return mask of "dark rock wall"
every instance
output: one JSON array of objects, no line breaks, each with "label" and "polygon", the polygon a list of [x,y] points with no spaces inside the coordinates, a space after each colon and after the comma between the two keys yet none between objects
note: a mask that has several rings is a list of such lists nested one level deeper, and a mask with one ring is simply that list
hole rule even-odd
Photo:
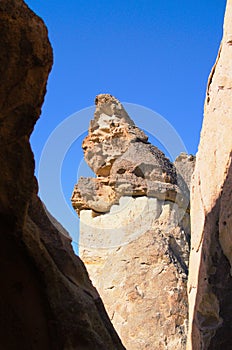
[{"label": "dark rock wall", "polygon": [[29,142],[29,138],[40,112],[46,90],[47,78],[52,66],[52,51],[47,35],[47,30],[42,20],[38,17],[20,0],[0,0],[0,74],[1,78],[0,91],[0,251],[0,349],[8,350],[15,349],[90,349],[120,349],[124,348],[112,326],[99,296],[89,279],[83,263],[74,255],[69,238],[62,235],[50,222],[37,195],[36,182],[34,178],[34,161]]}]

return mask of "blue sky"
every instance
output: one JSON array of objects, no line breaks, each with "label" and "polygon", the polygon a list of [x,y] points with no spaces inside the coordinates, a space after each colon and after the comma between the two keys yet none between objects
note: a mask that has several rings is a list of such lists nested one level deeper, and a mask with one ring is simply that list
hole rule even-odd
[{"label": "blue sky", "polygon": [[[141,105],[159,113],[174,127],[182,139],[189,153],[196,154],[203,115],[203,106],[208,76],[216,58],[222,34],[223,19],[226,0],[159,0],[95,1],[89,0],[49,1],[27,0],[26,2],[45,22],[48,28],[49,36],[54,52],[54,66],[48,82],[47,93],[40,120],[38,121],[31,139],[36,161],[36,172],[45,143],[51,133],[61,122],[74,113],[93,104],[95,96],[99,93],[111,93],[122,101]],[[70,149],[70,154],[67,154],[62,168],[61,183],[65,199],[70,207],[69,199],[77,176],[77,166],[82,155],[80,138]],[[58,208],[55,194],[47,199],[45,187],[42,198],[49,209],[69,230],[74,237],[77,233],[77,219],[70,220],[62,210]],[[80,133],[76,123],[77,135]]]}]

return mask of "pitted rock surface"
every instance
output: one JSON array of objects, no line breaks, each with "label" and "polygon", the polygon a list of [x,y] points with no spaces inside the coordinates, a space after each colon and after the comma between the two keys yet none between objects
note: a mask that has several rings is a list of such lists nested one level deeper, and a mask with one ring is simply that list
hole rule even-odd
[{"label": "pitted rock surface", "polygon": [[108,94],[102,94],[97,96],[95,101],[96,105],[96,110],[94,115],[94,119],[90,122],[89,134],[85,139],[82,146],[83,147],[85,159],[87,163],[96,174],[102,176],[108,176],[111,168],[114,161],[126,151],[132,141],[140,140],[146,142],[148,138],[143,132],[143,131],[136,127],[124,109],[121,103],[114,97]]},{"label": "pitted rock surface", "polygon": [[99,291],[111,319],[123,342],[128,350],[154,349],[185,350],[187,330],[187,281],[190,234],[189,215],[189,190],[185,191],[188,186],[181,176],[181,185],[179,185],[179,173],[173,163],[156,147],[150,144],[146,135],[137,127],[116,98],[108,94],[96,96],[96,110],[89,128],[89,134],[83,142],[83,148],[86,161],[96,174],[97,178],[80,178],[73,191],[72,203],[80,218],[80,255],[85,263],[91,279]]},{"label": "pitted rock surface", "polygon": [[83,142],[83,147],[85,159],[88,164],[97,175],[97,179],[85,178],[80,178],[79,182],[75,186],[72,197],[72,204],[76,211],[80,214],[80,210],[86,209],[90,209],[100,213],[109,212],[112,205],[119,203],[119,199],[123,196],[140,196],[144,195],[161,199],[176,202],[183,207],[188,206],[189,196],[189,192],[179,188],[178,183],[179,178],[175,167],[158,148],[150,144],[147,137],[142,130],[137,127],[124,109],[121,103],[114,97],[108,94],[101,94],[96,97],[96,110],[94,114],[94,119],[90,121],[89,133]]}]

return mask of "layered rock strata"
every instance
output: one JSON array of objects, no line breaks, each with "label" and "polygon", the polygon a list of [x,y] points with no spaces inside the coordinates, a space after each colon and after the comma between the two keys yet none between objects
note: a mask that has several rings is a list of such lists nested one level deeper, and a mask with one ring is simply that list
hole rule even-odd
[{"label": "layered rock strata", "polygon": [[192,246],[190,258],[190,272],[188,285],[189,307],[189,326],[188,349],[198,350],[203,349],[232,349],[231,327],[232,323],[232,279],[231,275],[232,249],[231,237],[232,219],[232,167],[231,163],[232,141],[232,19],[232,1],[228,0],[226,10],[223,37],[216,62],[209,77],[204,112],[204,117],[192,186],[191,197]]},{"label": "layered rock strata", "polygon": [[0,298],[0,349],[36,349],[41,350],[72,349],[107,350],[124,349],[106,313],[100,297],[90,281],[83,263],[72,251],[70,238],[62,234],[54,227],[46,214],[42,204],[37,196],[37,184],[34,178],[34,160],[28,139],[39,116],[46,89],[47,78],[52,65],[52,50],[48,39],[45,24],[25,4],[22,0],[0,0],[0,31],[1,35],[0,48],[0,157],[1,164],[0,181],[0,277],[1,281]]},{"label": "layered rock strata", "polygon": [[[94,119],[90,122],[89,133],[83,142],[85,160],[98,177],[94,178],[80,178],[74,189],[72,199],[73,206],[80,216],[80,255],[86,265],[92,281],[99,291],[111,319],[123,342],[128,350],[147,349],[186,349],[187,317],[187,297],[186,290],[190,233],[188,207],[189,202],[188,187],[184,179],[184,172],[178,171],[159,149],[149,143],[146,135],[137,127],[116,98],[108,94],[97,95]],[[182,171],[188,163],[192,164],[193,159],[184,155],[178,160]],[[180,177],[182,186],[178,186]]]}]

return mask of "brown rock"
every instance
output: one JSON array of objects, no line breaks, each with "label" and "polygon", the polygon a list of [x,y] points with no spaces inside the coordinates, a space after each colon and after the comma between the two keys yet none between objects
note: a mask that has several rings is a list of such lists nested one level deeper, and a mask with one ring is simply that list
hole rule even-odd
[{"label": "brown rock", "polygon": [[226,9],[223,38],[217,59],[209,78],[205,106],[204,117],[199,148],[196,160],[196,167],[194,172],[191,195],[191,210],[192,244],[190,259],[190,271],[188,284],[189,304],[189,330],[188,349],[232,349],[231,331],[232,311],[231,293],[232,289],[231,266],[232,257],[231,232],[231,214],[232,200],[231,193],[232,175],[231,171],[232,131],[231,117],[232,113],[232,64],[232,1],[228,0]]},{"label": "brown rock", "polygon": [[108,212],[113,204],[117,202],[117,198],[116,193],[111,186],[108,185],[109,181],[108,178],[98,177],[100,178],[85,178],[81,177],[78,182],[78,185],[75,186],[72,197],[72,202],[73,206],[77,211],[80,215],[80,210],[87,209],[91,209],[97,212]]},{"label": "brown rock", "polygon": [[[162,200],[170,200],[185,208],[188,207],[189,199],[189,190],[180,190],[179,185],[183,186],[184,180],[176,171],[175,167],[158,148],[147,142],[147,137],[134,123],[127,114],[120,102],[114,97],[108,94],[105,95],[101,94],[96,97],[97,105],[93,120],[90,122],[89,134],[82,143],[86,161],[96,173],[98,177],[93,179],[89,178],[80,178],[74,189],[71,200],[74,208],[80,216],[80,210],[89,209],[100,213],[109,212],[112,205],[117,204],[122,196],[140,196],[144,195]],[[186,168],[187,161],[182,161],[182,169]],[[104,159],[111,159],[107,164],[107,172]],[[123,131],[118,134],[115,129]]]},{"label": "brown rock", "polygon": [[[169,161],[161,151],[147,142],[147,138],[134,124],[117,99],[108,94],[97,96],[96,112],[90,126],[89,133],[83,144],[86,160],[99,177],[93,179],[81,178],[75,187],[72,198],[73,205],[80,216],[80,255],[85,263],[93,283],[97,287],[112,321],[122,340],[128,350],[155,349],[184,350],[186,346],[187,326],[187,286],[189,238],[188,196],[180,189],[175,166]],[[116,134],[115,125],[121,132]]]},{"label": "brown rock", "polygon": [[124,349],[110,322],[98,293],[92,285],[82,262],[73,253],[69,237],[63,235],[54,227],[45,212],[42,204],[36,194],[36,183],[33,177],[34,171],[34,161],[29,142],[29,138],[40,112],[46,88],[47,77],[52,65],[52,51],[48,39],[45,24],[20,0],[1,0],[0,5],[0,30],[1,34],[0,51],[0,73],[1,77],[0,94],[0,157],[1,163],[0,190],[0,276],[2,283],[0,293],[0,349],[7,349],[106,349]]},{"label": "brown rock", "polygon": [[83,142],[82,148],[83,147],[85,159],[87,163],[96,174],[102,176],[108,176],[111,168],[114,161],[125,152],[132,141],[138,139],[146,142],[148,138],[143,132],[143,131],[136,127],[124,109],[121,103],[114,97],[108,94],[102,94],[97,96],[95,101],[96,105],[96,109],[93,120],[91,121],[88,135]]},{"label": "brown rock", "polygon": [[196,157],[192,155],[189,155],[185,153],[181,153],[176,159],[174,163],[175,167],[177,171],[177,181],[179,186],[181,187],[182,191],[187,192],[189,197],[189,192],[191,188],[191,180],[192,176],[195,166]]}]

